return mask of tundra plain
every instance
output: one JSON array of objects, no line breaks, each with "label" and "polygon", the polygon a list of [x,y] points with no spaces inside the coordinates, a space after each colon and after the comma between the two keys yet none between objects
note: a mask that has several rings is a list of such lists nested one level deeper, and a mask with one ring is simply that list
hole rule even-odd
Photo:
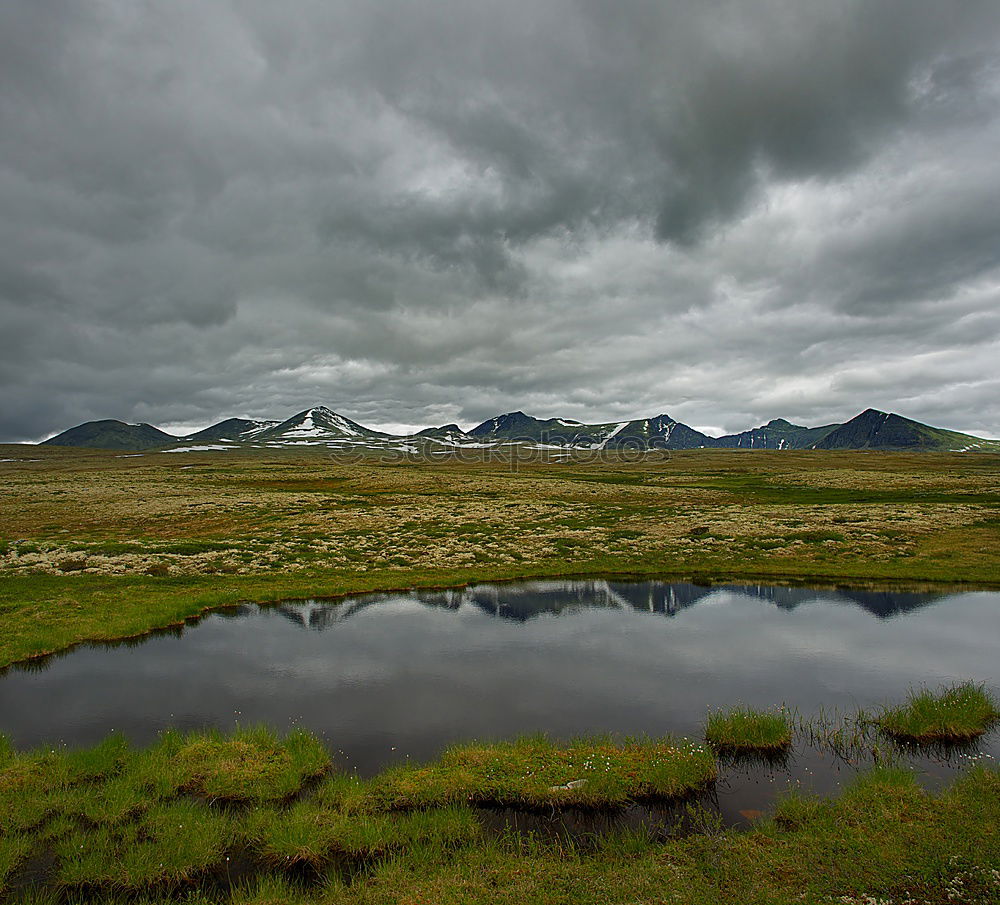
[{"label": "tundra plain", "polygon": [[597,575],[817,584],[1000,587],[1000,456],[985,454],[722,451],[653,452],[642,455],[550,456],[515,451],[434,459],[340,457],[325,450],[129,454],[6,445],[0,453],[0,607],[5,627],[0,644],[0,664],[57,651],[76,642],[129,636],[191,618],[207,608],[248,600],[335,596],[380,589],[455,585],[479,580]]}]

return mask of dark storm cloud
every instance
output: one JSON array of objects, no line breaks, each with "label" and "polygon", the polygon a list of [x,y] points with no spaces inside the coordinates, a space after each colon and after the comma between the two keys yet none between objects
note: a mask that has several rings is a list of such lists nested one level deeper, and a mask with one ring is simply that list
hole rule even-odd
[{"label": "dark storm cloud", "polygon": [[904,0],[807,5],[789,0],[427,2],[170,2],[7,0],[0,13],[0,438],[34,438],[92,417],[193,424],[235,414],[282,416],[319,401],[383,425],[474,420],[511,408],[597,420],[665,412],[697,424],[733,430],[779,415],[812,423],[845,418],[870,404],[955,427],[1000,434],[996,362],[1000,353],[1000,185],[994,172],[1000,149],[1000,7],[986,0],[949,4]]}]

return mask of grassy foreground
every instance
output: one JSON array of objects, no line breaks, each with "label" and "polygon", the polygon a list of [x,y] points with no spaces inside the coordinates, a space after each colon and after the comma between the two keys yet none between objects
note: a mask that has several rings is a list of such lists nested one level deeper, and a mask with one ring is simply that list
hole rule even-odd
[{"label": "grassy foreground", "polygon": [[378,589],[461,584],[469,581],[585,575],[866,584],[1000,586],[1000,458],[994,455],[707,451],[647,455],[638,461],[603,453],[600,461],[399,462],[335,460],[322,450],[122,455],[82,450],[4,446],[0,460],[0,664],[65,648],[76,641],[122,637],[177,623],[211,607],[248,600],[339,595]]},{"label": "grassy foreground", "polygon": [[23,887],[17,870],[34,857],[49,863],[34,879],[53,891],[88,893],[171,891],[190,884],[219,885],[235,858],[256,874],[302,867],[358,872],[373,858],[434,844],[441,851],[479,839],[482,831],[473,804],[524,808],[623,807],[637,800],[683,798],[708,786],[716,777],[715,759],[704,746],[664,739],[616,743],[609,739],[580,740],[564,747],[537,736],[503,744],[457,746],[431,765],[394,768],[366,782],[332,769],[329,756],[314,736],[296,730],[283,739],[260,727],[231,734],[166,732],[157,744],[142,750],[132,749],[124,738],[112,735],[94,749],[15,752],[0,744],[0,893],[8,881]]},{"label": "grassy foreground", "polygon": [[[958,901],[974,905],[1000,902],[1000,772],[976,766],[938,796],[925,793],[905,769],[879,768],[861,776],[838,800],[828,801],[789,793],[772,816],[744,832],[722,831],[707,812],[691,811],[698,833],[657,837],[648,831],[623,831],[578,843],[488,831],[468,796],[471,769],[481,784],[479,800],[537,803],[540,795],[561,806],[605,800],[621,805],[631,795],[651,794],[650,775],[658,777],[663,795],[676,795],[715,774],[712,756],[697,746],[655,741],[617,745],[599,739],[560,748],[540,738],[493,746],[461,746],[426,768],[414,768],[404,780],[397,769],[367,781],[332,770],[326,753],[314,738],[299,731],[282,738],[260,728],[228,735],[167,733],[152,747],[136,750],[114,735],[92,749],[16,752],[0,743],[0,902],[105,902],[358,903],[691,903],[832,903],[932,905]],[[588,801],[564,795],[589,764],[614,779],[597,781]],[[490,777],[503,794],[488,794]]]}]

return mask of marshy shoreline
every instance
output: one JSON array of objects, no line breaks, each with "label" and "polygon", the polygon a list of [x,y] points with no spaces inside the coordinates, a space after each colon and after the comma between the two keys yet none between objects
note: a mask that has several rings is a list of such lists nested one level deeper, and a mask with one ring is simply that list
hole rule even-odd
[{"label": "marshy shoreline", "polygon": [[[564,900],[596,903],[590,884],[635,896],[648,884],[632,872],[640,864],[662,878],[665,864],[685,877],[684,902],[725,901],[754,891],[761,902],[810,901],[936,901],[956,879],[981,887],[983,897],[1000,892],[996,872],[1000,771],[977,762],[935,795],[922,790],[916,773],[885,751],[855,775],[837,799],[823,799],[789,788],[770,814],[754,813],[750,827],[725,828],[706,797],[729,759],[772,757],[807,738],[838,748],[844,758],[874,744],[857,726],[895,736],[887,727],[902,714],[923,712],[930,697],[945,723],[969,725],[970,702],[978,706],[980,733],[1000,718],[996,698],[980,686],[965,685],[913,693],[907,702],[875,714],[858,714],[836,726],[806,719],[783,708],[764,712],[744,708],[707,715],[703,741],[601,737],[557,742],[541,736],[453,746],[431,763],[401,765],[364,779],[337,766],[318,738],[298,729],[282,737],[262,726],[224,733],[166,731],[155,745],[135,749],[117,732],[89,750],[47,746],[22,753],[0,740],[0,900],[5,902],[164,901],[238,902],[388,902],[389,884],[406,877],[411,886],[394,888],[395,901],[422,901],[429,888],[470,901],[512,901],[518,888],[534,902],[565,894],[557,877],[574,874],[589,884]],[[559,814],[625,814],[638,803],[665,805],[654,822],[597,822],[578,815],[575,833],[560,832]],[[510,883],[474,882],[466,871],[485,862],[511,868]],[[824,849],[825,874],[808,876],[789,867],[801,853]],[[892,850],[892,857],[857,857],[866,838]],[[482,809],[507,811],[499,823]]]}]

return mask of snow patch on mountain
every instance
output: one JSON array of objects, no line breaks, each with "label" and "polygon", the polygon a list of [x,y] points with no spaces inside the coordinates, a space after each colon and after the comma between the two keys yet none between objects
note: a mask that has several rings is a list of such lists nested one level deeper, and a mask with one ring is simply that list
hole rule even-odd
[{"label": "snow patch on mountain", "polygon": [[610,440],[622,432],[622,430],[628,426],[631,422],[626,421],[618,424],[604,439],[597,444],[595,448],[604,449]]}]

